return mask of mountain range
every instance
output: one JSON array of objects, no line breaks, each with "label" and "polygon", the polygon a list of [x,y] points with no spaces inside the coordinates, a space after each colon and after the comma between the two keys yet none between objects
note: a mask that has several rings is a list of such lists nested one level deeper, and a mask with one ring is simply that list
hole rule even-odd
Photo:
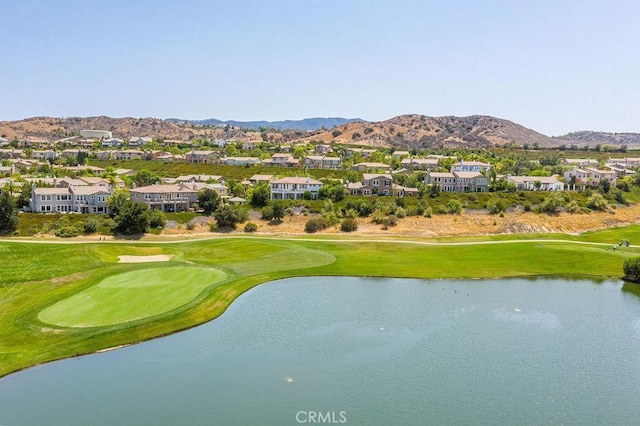
[{"label": "mountain range", "polygon": [[[332,118],[315,118],[275,122],[259,121],[249,122],[210,120],[190,120],[146,118],[76,117],[65,118],[37,117],[16,121],[0,121],[0,136],[6,139],[16,138],[37,141],[51,141],[78,134],[80,130],[88,129],[111,130],[116,137],[125,139],[136,136],[148,136],[166,139],[191,140],[198,138],[208,138],[243,141],[248,140],[264,140],[283,143],[302,142],[339,143],[379,147],[418,148],[486,148],[497,146],[557,147],[610,145],[617,146],[626,145],[629,149],[640,148],[640,134],[585,131],[570,133],[562,136],[550,137],[508,120],[484,115],[432,117],[414,114],[396,116],[385,121],[369,122],[358,119]],[[284,130],[278,127],[297,127]]]},{"label": "mountain range", "polygon": [[242,128],[253,129],[259,129],[264,128],[268,129],[289,130],[305,130],[309,131],[318,130],[323,128],[330,129],[337,126],[355,122],[365,121],[359,118],[350,118],[330,117],[326,118],[320,117],[297,120],[271,121],[239,121],[231,120],[225,121],[213,118],[201,120],[189,120],[175,119],[171,118],[166,120],[175,123],[190,123],[196,125],[220,126],[229,125]]}]

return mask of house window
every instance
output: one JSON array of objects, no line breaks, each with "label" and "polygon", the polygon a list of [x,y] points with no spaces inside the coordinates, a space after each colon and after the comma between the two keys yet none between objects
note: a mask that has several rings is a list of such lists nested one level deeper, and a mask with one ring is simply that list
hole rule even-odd
[{"label": "house window", "polygon": [[372,186],[379,186],[379,180],[373,180],[372,182]]}]

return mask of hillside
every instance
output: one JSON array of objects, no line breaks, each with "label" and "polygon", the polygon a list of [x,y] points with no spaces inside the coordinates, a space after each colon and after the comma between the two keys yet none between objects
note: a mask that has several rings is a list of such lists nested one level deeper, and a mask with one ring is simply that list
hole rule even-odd
[{"label": "hillside", "polygon": [[567,140],[572,144],[576,144],[594,146],[599,144],[602,145],[610,145],[617,146],[626,145],[629,147],[633,146],[635,147],[640,146],[640,133],[615,133],[591,131],[581,131],[577,132],[573,132],[559,137],[559,138]]},{"label": "hillside", "polygon": [[260,134],[250,135],[237,128],[230,128],[226,129],[220,128],[208,129],[198,128],[188,124],[179,124],[155,118],[113,118],[104,116],[83,118],[79,117],[62,118],[44,117],[36,117],[18,121],[8,122],[0,122],[0,134],[9,139],[17,138],[35,141],[47,141],[60,139],[65,137],[79,134],[80,130],[91,129],[112,131],[114,137],[126,139],[136,136],[183,140],[189,140],[202,136],[214,138],[234,139],[243,140],[259,138]]},{"label": "hillside", "polygon": [[202,120],[190,120],[168,119],[168,121],[180,123],[189,123],[197,125],[207,125],[211,126],[226,125],[236,126],[241,128],[254,129],[266,128],[282,130],[302,130],[311,131],[323,129],[330,129],[334,127],[354,122],[365,121],[358,118],[350,119],[335,117],[322,118],[321,117],[298,120],[270,121],[238,121],[232,120],[224,121],[213,118]]},{"label": "hillside", "polygon": [[[494,117],[477,115],[466,117],[443,116],[435,117],[414,114],[395,117],[385,121],[375,122],[356,121],[318,130],[278,130],[273,127],[274,122],[252,122],[257,123],[269,123],[270,130],[251,130],[246,127],[247,122],[231,121],[219,126],[204,126],[185,121],[148,118],[112,118],[103,116],[83,118],[75,117],[67,118],[38,117],[12,122],[0,122],[0,135],[8,139],[15,138],[36,141],[52,141],[76,134],[83,129],[111,130],[116,137],[125,139],[136,136],[146,136],[166,139],[191,140],[200,137],[238,141],[255,140],[266,140],[276,143],[307,142],[339,143],[378,147],[394,147],[406,149],[419,148],[483,148],[506,145],[538,147],[557,147],[563,145],[594,146],[599,145],[626,145],[630,148],[640,146],[640,134],[630,133],[578,132],[558,137],[549,137],[511,121]],[[309,126],[321,123],[328,124],[330,119],[322,118],[280,122],[303,123]]]},{"label": "hillside", "polygon": [[439,117],[430,117],[416,114],[399,116],[382,122],[358,122],[339,126],[334,129],[316,133],[303,139],[313,139],[327,142],[334,140],[338,143],[345,143],[384,147],[394,146],[401,148],[435,148],[439,147],[454,148],[479,148],[510,144],[549,147],[556,146],[567,142],[561,139],[549,137],[507,120],[486,116],[455,117],[451,116]]}]

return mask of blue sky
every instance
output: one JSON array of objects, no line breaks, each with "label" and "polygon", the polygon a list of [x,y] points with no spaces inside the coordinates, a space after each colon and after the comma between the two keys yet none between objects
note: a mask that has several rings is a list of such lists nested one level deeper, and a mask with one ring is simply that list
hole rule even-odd
[{"label": "blue sky", "polygon": [[291,1],[172,1],[10,0],[3,3],[0,24],[0,121],[45,115],[59,117],[97,115],[195,119],[276,120],[323,116],[360,117],[369,120],[384,120],[407,112],[434,116],[483,114],[506,118],[552,136],[576,130],[640,131],[640,0],[612,0],[394,1],[307,0]]}]

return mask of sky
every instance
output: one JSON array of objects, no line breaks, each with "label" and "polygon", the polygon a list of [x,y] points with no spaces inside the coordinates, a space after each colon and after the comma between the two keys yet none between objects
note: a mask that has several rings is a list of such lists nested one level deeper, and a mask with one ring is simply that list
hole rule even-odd
[{"label": "sky", "polygon": [[5,0],[0,18],[0,120],[15,120],[36,116],[68,117],[97,115],[168,118],[242,120],[278,120],[330,116],[376,121],[411,113],[438,116],[490,115],[511,120],[550,136],[579,130],[640,132],[640,0],[576,1],[548,0],[437,0],[299,0],[295,1],[243,0],[178,1]]}]

